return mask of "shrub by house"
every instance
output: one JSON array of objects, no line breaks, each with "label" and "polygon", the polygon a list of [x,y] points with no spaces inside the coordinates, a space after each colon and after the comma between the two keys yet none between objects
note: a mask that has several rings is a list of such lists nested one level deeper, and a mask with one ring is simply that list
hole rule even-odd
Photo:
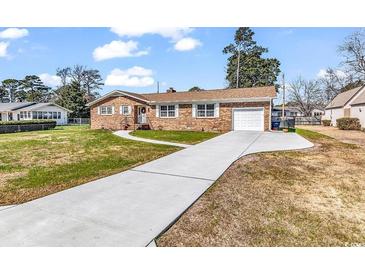
[{"label": "shrub by house", "polygon": [[354,118],[346,117],[344,118],[340,118],[336,120],[337,126],[339,129],[344,130],[361,130],[361,126],[360,122],[358,118]]}]

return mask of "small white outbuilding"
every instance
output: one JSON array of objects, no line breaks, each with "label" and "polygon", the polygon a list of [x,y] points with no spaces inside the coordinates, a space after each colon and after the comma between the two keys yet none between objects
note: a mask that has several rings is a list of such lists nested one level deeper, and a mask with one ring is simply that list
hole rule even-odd
[{"label": "small white outbuilding", "polygon": [[362,128],[365,128],[365,86],[361,86],[341,93],[336,96],[329,104],[325,109],[325,113],[322,119],[331,120],[331,124],[336,127],[336,120],[339,118],[348,117],[359,118]]}]

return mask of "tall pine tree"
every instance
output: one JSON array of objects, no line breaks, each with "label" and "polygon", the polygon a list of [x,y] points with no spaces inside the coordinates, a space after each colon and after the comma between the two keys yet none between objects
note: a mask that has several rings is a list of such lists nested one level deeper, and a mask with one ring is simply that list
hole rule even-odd
[{"label": "tall pine tree", "polygon": [[26,97],[26,96],[24,92],[20,87],[22,83],[18,80],[14,79],[6,79],[2,81],[2,89],[4,94],[3,101],[10,102],[20,102],[25,101]]},{"label": "tall pine tree", "polygon": [[46,86],[38,76],[34,75],[27,75],[22,81],[21,79],[21,84],[20,88],[25,92],[26,101],[33,102],[48,102],[50,98],[50,88]]},{"label": "tall pine tree", "polygon": [[238,87],[250,87],[274,85],[280,72],[280,62],[275,58],[264,58],[263,54],[267,53],[268,49],[258,45],[256,41],[253,39],[254,33],[249,27],[242,27],[237,29],[234,39],[234,42],[230,44],[223,49],[223,53],[229,55],[227,62],[226,74],[226,78],[229,88],[235,88],[237,85],[237,66],[239,66]]}]

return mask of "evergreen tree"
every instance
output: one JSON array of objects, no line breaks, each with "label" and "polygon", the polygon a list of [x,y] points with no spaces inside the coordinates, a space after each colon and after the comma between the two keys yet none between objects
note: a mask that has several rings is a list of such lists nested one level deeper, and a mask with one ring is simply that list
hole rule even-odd
[{"label": "evergreen tree", "polygon": [[237,29],[234,39],[234,43],[230,44],[223,49],[223,53],[229,55],[227,62],[226,74],[226,78],[229,88],[235,88],[237,84],[237,67],[239,66],[238,87],[246,87],[265,86],[274,85],[280,72],[280,62],[275,58],[265,58],[261,55],[268,52],[268,49],[258,45],[256,41],[253,40],[254,33],[249,27],[242,27]]},{"label": "evergreen tree", "polygon": [[8,98],[7,101],[12,102],[20,102],[25,101],[26,97],[24,91],[20,89],[21,83],[21,82],[15,79],[6,79],[2,81],[2,86],[3,92],[7,95],[3,96]]},{"label": "evergreen tree", "polygon": [[1,85],[0,86],[0,103],[4,103],[8,101],[8,98],[6,89]]},{"label": "evergreen tree", "polygon": [[86,108],[86,103],[85,94],[80,84],[76,81],[72,80],[71,83],[59,88],[56,92],[57,96],[56,103],[72,111],[69,117],[89,117],[89,111],[87,107]]},{"label": "evergreen tree", "polygon": [[50,88],[44,85],[42,81],[38,76],[34,75],[27,75],[22,81],[21,79],[21,84],[20,88],[25,92],[25,97],[27,101],[32,102],[46,102],[49,100],[49,96]]},{"label": "evergreen tree", "polygon": [[187,91],[202,91],[205,90],[197,86],[194,86]]}]

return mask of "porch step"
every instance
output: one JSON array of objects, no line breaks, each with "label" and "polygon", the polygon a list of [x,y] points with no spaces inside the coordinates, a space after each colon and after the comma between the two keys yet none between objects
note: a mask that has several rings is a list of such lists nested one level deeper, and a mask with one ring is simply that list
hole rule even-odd
[{"label": "porch step", "polygon": [[150,130],[151,129],[149,125],[150,124],[137,124],[136,126],[138,127],[135,129],[140,130]]}]

